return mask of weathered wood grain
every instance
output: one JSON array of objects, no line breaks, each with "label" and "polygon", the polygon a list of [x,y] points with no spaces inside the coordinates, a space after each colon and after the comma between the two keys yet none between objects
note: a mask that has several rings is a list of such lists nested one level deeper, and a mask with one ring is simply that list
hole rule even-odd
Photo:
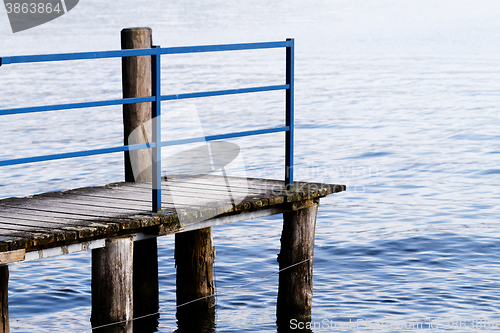
[{"label": "weathered wood grain", "polygon": [[113,333],[124,332],[132,332],[132,322],[128,321],[133,318],[133,241],[131,237],[121,237],[123,238],[108,239],[104,248],[92,250],[92,278],[91,282],[92,296],[92,313],[91,318],[92,326],[96,327],[112,323],[120,323],[101,329],[93,329],[97,332]]},{"label": "weathered wood grain", "polygon": [[125,236],[139,231],[158,236],[175,233],[182,230],[188,224],[212,219],[218,216],[228,216],[276,207],[288,211],[306,209],[307,202],[347,189],[344,185],[295,182],[292,190],[286,191],[283,181],[264,179],[229,177],[225,179],[219,176],[209,175],[185,176],[177,175],[164,178],[162,182],[162,210],[157,213],[151,213],[151,183],[140,184],[129,182],[114,183],[103,186],[81,188],[70,190],[40,194],[22,198],[9,198],[0,200],[0,252],[20,250],[35,250],[119,236]]},{"label": "weathered wood grain", "polygon": [[280,268],[277,307],[277,318],[279,323],[289,323],[291,319],[306,320],[310,317],[313,293],[313,262],[316,219],[318,206],[318,202],[310,200],[302,209],[283,214],[284,220],[281,238],[281,250],[278,256],[279,268]]},{"label": "weathered wood grain", "polygon": [[[151,56],[122,57],[122,89],[124,98],[144,97],[151,96]],[[123,111],[124,137],[124,145],[144,143],[152,141],[152,131],[151,124],[146,124],[151,120],[152,112],[150,102],[143,103],[123,104]],[[151,168],[151,149],[140,150],[125,152],[125,180],[133,182],[142,182],[151,181],[152,177]],[[132,28],[121,30],[121,43],[122,49],[152,48],[152,30],[149,28]]]},{"label": "weathered wood grain", "polygon": [[[177,306],[181,306],[177,309],[177,317],[180,321],[182,317],[189,317],[198,312],[213,310],[215,302],[214,294],[215,288],[213,277],[213,266],[215,258],[215,247],[213,244],[212,227],[175,234],[175,248],[176,280],[176,300]],[[193,303],[184,304],[203,297],[205,298]]]},{"label": "weathered wood grain", "polygon": [[0,264],[4,264],[13,262],[22,261],[24,260],[25,256],[25,250],[23,249],[19,249],[21,250],[9,251],[0,253]]},{"label": "weathered wood grain", "polygon": [[0,309],[0,333],[10,333],[9,317],[8,308],[8,290],[9,270],[7,265],[2,265],[4,266],[0,266],[0,300],[1,304]]}]

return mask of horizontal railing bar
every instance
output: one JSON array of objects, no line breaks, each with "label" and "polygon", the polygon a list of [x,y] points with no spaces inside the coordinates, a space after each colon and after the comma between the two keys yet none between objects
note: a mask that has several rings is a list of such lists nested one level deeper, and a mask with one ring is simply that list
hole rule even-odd
[{"label": "horizontal railing bar", "polygon": [[289,89],[289,85],[276,85],[274,86],[267,86],[247,88],[237,89],[224,90],[204,92],[189,93],[170,95],[165,95],[161,96],[161,101],[168,100],[176,100],[183,99],[204,97],[217,96],[248,93],[255,92],[271,91],[280,90],[284,90]]},{"label": "horizontal railing bar", "polygon": [[289,131],[289,126],[282,126],[276,127],[263,129],[246,131],[223,134],[208,136],[192,138],[178,140],[162,141],[161,144],[162,147],[179,145],[191,143],[210,141],[248,136],[266,134],[280,132]]},{"label": "horizontal railing bar", "polygon": [[[64,110],[70,109],[87,108],[105,106],[128,104],[154,101],[154,96],[146,97],[131,98],[112,100],[64,104],[32,107],[7,109],[0,110],[0,115],[7,115],[27,113]],[[281,90],[285,90],[289,88],[289,85],[278,85],[274,86],[267,86],[247,88],[226,90],[203,92],[190,93],[171,95],[165,95],[161,96],[161,100],[173,100],[193,98],[239,94],[257,92]]]},{"label": "horizontal railing bar", "polygon": [[[74,152],[55,154],[6,160],[0,161],[0,166],[6,166],[53,160],[65,159],[69,158],[90,156],[111,153],[137,150],[151,148],[155,148],[155,143],[144,143],[125,146],[121,146],[89,150]],[[201,137],[191,138],[178,140],[164,141],[160,143],[162,147],[178,145],[192,143],[210,141],[248,136],[265,134],[288,131],[290,126],[281,126],[270,128],[238,132]]]},{"label": "horizontal railing bar", "polygon": [[[47,62],[58,61],[96,59],[111,58],[133,56],[138,56],[153,55],[156,51],[150,47],[146,49],[138,49],[120,50],[108,51],[86,52],[54,54],[34,55],[27,55],[0,57],[0,66],[8,64],[21,63]],[[229,51],[241,50],[260,49],[288,47],[292,45],[290,41],[279,41],[277,42],[247,43],[235,44],[208,45],[198,46],[173,47],[161,48],[161,54],[172,54],[193,53],[206,52]]]},{"label": "horizontal railing bar", "polygon": [[119,57],[136,56],[151,55],[155,53],[154,49],[149,48],[145,49],[133,49],[123,50],[105,51],[89,52],[71,53],[55,54],[33,55],[16,56],[0,57],[0,65],[19,63],[50,62],[53,61],[80,60],[91,59],[114,58]]},{"label": "horizontal railing bar", "polygon": [[257,49],[277,48],[288,47],[292,45],[291,41],[279,41],[277,42],[272,42],[250,43],[229,44],[213,45],[194,46],[176,47],[169,47],[161,49],[161,54],[172,54],[191,53],[206,52],[229,51]]},{"label": "horizontal railing bar", "polygon": [[74,152],[55,154],[32,157],[22,158],[0,161],[0,166],[5,166],[22,164],[45,161],[64,159],[70,158],[96,155],[119,152],[130,151],[144,149],[149,148],[153,148],[156,146],[155,143],[145,143],[143,144],[137,144],[131,145],[97,149]]},{"label": "horizontal railing bar", "polygon": [[154,101],[155,97],[153,95],[148,97],[127,98],[123,99],[90,102],[74,103],[66,104],[52,105],[32,107],[21,108],[7,109],[0,110],[0,115],[6,115],[28,113],[38,112],[53,111],[72,109],[84,108],[88,108],[102,106],[106,106],[128,104],[138,103],[145,102],[150,102]]}]

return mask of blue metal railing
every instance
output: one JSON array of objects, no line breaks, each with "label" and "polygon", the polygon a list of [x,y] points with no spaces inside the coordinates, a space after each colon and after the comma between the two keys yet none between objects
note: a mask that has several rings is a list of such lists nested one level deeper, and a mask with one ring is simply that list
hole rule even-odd
[{"label": "blue metal railing", "polygon": [[[65,153],[38,156],[5,160],[0,160],[0,166],[4,166],[103,154],[152,148],[153,152],[152,171],[153,175],[152,194],[152,208],[155,213],[161,209],[161,147],[209,141],[280,132],[285,132],[285,183],[287,187],[292,186],[293,182],[293,151],[294,113],[294,39],[289,39],[285,41],[257,43],[176,47],[163,48],[156,46],[149,49],[136,49],[94,52],[0,57],[0,66],[9,64],[60,61],[111,58],[137,56],[152,56],[152,96],[148,97],[128,98],[100,101],[5,109],[0,109],[0,115],[6,115],[63,110],[148,102],[152,102],[153,129],[152,134],[153,142],[142,144],[127,145]],[[175,95],[161,95],[161,55],[171,54],[266,49],[269,48],[286,48],[286,81],[284,85],[263,86],[240,89],[187,93]],[[161,141],[161,101],[237,94],[268,91],[286,90],[286,117],[285,126],[238,132],[179,140]]]}]

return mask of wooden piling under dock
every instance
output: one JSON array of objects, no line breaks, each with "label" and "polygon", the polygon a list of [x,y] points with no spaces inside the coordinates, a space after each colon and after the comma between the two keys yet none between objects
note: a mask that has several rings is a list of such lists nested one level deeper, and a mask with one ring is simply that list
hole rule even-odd
[{"label": "wooden piling under dock", "polygon": [[201,317],[207,317],[214,316],[215,299],[214,295],[215,291],[213,268],[215,257],[215,247],[213,244],[212,231],[211,227],[190,231],[175,234],[175,263],[177,268],[176,273],[176,303],[179,307],[177,310],[177,318],[179,323],[192,321],[193,317],[201,314]]},{"label": "wooden piling under dock", "polygon": [[102,248],[92,250],[92,280],[91,284],[92,294],[92,310],[91,321],[93,327],[97,327],[115,323],[114,325],[100,329],[94,330],[94,333],[106,332],[107,333],[132,333],[132,319],[134,314],[133,299],[133,249],[134,243],[132,237],[121,237],[106,239],[106,246]]},{"label": "wooden piling under dock", "polygon": [[[156,237],[134,242],[133,253],[133,318],[139,318],[158,311],[159,307],[158,265],[157,246]],[[139,56],[122,58],[122,84],[123,98],[133,98],[150,96],[152,91],[151,62],[151,56]],[[123,104],[124,145],[147,143],[152,142],[152,106],[150,102],[143,103]],[[124,151],[125,181],[130,182],[143,183],[152,181],[152,161],[150,148],[141,150]],[[152,29],[147,27],[127,28],[121,31],[121,43],[122,49],[144,49],[152,47]],[[141,327],[144,332],[148,331],[155,332],[157,323],[156,316],[145,318],[134,322],[134,327]],[[92,256],[103,254],[100,252],[94,251]],[[112,317],[108,319],[109,323],[113,321]]]},{"label": "wooden piling under dock", "polygon": [[0,333],[6,333],[10,332],[9,322],[8,307],[8,288],[9,272],[8,265],[2,265],[0,268],[0,303],[1,301],[0,308]]},{"label": "wooden piling under dock", "polygon": [[319,199],[300,202],[300,209],[283,214],[283,229],[281,239],[281,250],[278,257],[280,271],[277,306],[277,314],[278,322],[283,322],[289,324],[290,319],[305,319],[310,318],[313,292],[313,264],[316,218],[319,203]]}]

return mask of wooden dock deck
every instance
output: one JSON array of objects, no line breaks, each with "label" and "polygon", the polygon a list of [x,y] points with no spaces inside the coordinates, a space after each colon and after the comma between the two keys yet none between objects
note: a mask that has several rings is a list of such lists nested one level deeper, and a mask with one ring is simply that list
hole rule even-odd
[{"label": "wooden dock deck", "polygon": [[[260,179],[227,177],[206,175],[190,176],[166,176],[162,181],[162,211],[158,213],[151,213],[151,183],[140,184],[125,182],[111,184],[99,187],[90,187],[64,191],[47,193],[21,198],[11,198],[0,200],[0,263],[4,264],[33,258],[37,259],[49,256],[81,251],[104,246],[99,240],[117,236],[139,234],[143,237],[154,237],[276,214],[303,208],[311,201],[317,201],[322,197],[345,190],[345,185],[294,182],[293,191],[286,191],[284,181]],[[60,251],[46,251],[55,248]]]}]

